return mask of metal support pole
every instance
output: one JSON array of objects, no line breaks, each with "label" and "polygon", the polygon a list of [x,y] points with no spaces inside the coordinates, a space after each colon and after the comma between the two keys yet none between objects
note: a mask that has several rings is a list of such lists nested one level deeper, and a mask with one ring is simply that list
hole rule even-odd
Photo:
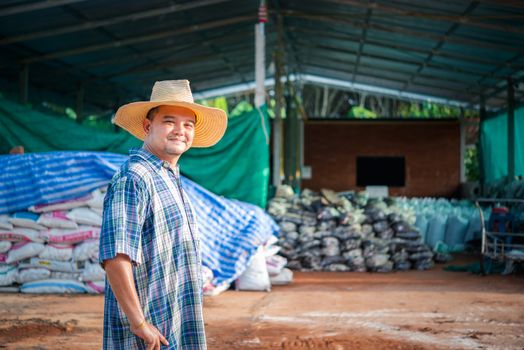
[{"label": "metal support pole", "polygon": [[298,159],[296,181],[296,187],[301,190],[302,187],[302,170],[304,166],[304,115],[302,114],[303,110],[302,99],[302,84],[295,84],[295,99],[297,107],[297,112],[298,134]]},{"label": "metal support pole", "polygon": [[485,106],[485,97],[482,95],[480,98],[479,124],[478,140],[477,145],[477,153],[479,168],[479,176],[480,196],[484,196],[485,185],[486,179],[485,171],[483,153],[483,136],[482,138],[483,130],[483,125],[487,117],[487,114]]},{"label": "metal support pole", "polygon": [[289,169],[290,167],[290,184],[293,188],[295,193],[299,193],[300,189],[298,185],[298,180],[299,170],[298,166],[299,158],[299,129],[297,108],[296,97],[291,85],[290,81],[287,82],[289,97],[289,109],[288,107],[289,113],[285,116],[289,117],[290,121],[289,125],[291,126],[291,136],[289,144],[290,157],[289,157],[288,161],[290,164]]},{"label": "metal support pole", "polygon": [[28,102],[28,86],[29,72],[29,68],[27,64],[23,64],[20,71],[20,76],[19,81],[20,85],[20,103],[25,104],[29,103]]},{"label": "metal support pole", "polygon": [[281,112],[283,107],[282,100],[283,99],[280,78],[280,76],[277,69],[275,73],[275,117],[273,123],[273,165],[272,170],[273,186],[277,187],[281,185],[281,176],[282,154],[282,141],[283,125]]},{"label": "metal support pole", "polygon": [[293,164],[292,160],[293,148],[293,119],[291,107],[291,98],[288,84],[286,84],[284,95],[285,107],[284,134],[284,183],[291,186],[293,185],[293,170],[292,168]]},{"label": "metal support pole", "polygon": [[461,113],[459,120],[460,124],[460,183],[462,184],[466,182],[466,174],[465,162],[466,140],[466,129],[465,124],[466,124],[464,116],[464,109],[462,108],[460,109]]},{"label": "metal support pole", "polygon": [[515,108],[515,92],[512,78],[508,76],[507,84],[508,92],[508,104],[507,117],[508,115],[507,125],[508,157],[508,177],[513,180],[515,176],[515,118],[514,114]]},{"label": "metal support pole", "polygon": [[281,79],[283,75],[284,67],[284,59],[283,57],[284,53],[282,16],[278,15],[277,23],[278,27],[277,36],[277,48],[275,51],[275,79],[274,77],[275,85],[274,87],[275,91],[275,118],[273,122],[273,152],[272,183],[275,188],[281,185],[282,163],[282,144],[283,134],[282,109],[284,105],[283,87],[282,86]]},{"label": "metal support pole", "polygon": [[264,84],[265,80],[265,34],[264,32],[265,28],[265,24],[262,22],[255,25],[255,79],[256,83],[255,94],[255,106],[258,107],[262,106],[265,102],[265,88]]}]

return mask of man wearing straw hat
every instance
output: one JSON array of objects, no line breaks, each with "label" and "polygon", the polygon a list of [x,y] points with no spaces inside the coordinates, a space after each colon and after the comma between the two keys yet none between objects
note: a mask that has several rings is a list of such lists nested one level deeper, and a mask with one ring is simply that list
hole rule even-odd
[{"label": "man wearing straw hat", "polygon": [[105,293],[104,328],[103,349],[206,349],[206,343],[202,310],[202,290],[200,246],[193,210],[182,188],[177,162],[180,156],[191,147],[208,147],[217,143],[224,134],[227,124],[227,115],[221,110],[194,104],[188,80],[155,82],[150,101],[132,103],[119,107],[113,122],[145,142],[142,148],[131,150],[129,159],[114,176],[105,197],[99,259],[107,274]]}]

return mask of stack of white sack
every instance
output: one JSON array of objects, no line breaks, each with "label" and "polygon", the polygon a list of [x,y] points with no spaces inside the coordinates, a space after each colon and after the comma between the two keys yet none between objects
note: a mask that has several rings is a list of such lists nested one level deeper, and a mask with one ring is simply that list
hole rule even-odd
[{"label": "stack of white sack", "polygon": [[264,245],[259,247],[247,268],[240,277],[236,280],[235,284],[236,290],[266,291],[270,291],[272,285],[283,285],[291,283],[293,279],[293,275],[292,271],[286,268],[287,259],[278,255],[280,247],[274,244],[279,240],[273,235]]},{"label": "stack of white sack", "polygon": [[105,273],[98,263],[98,250],[104,193],[104,189],[99,189],[84,197],[51,204],[32,206],[26,211],[0,216],[0,291],[19,291],[27,293],[103,293],[104,287]]},{"label": "stack of white sack", "polygon": [[278,238],[273,235],[270,240],[266,243],[265,248],[265,257],[267,270],[269,275],[270,281],[272,285],[285,285],[291,283],[293,279],[293,272],[289,269],[284,267],[287,265],[287,258],[277,255],[281,248],[282,247],[277,246]]}]

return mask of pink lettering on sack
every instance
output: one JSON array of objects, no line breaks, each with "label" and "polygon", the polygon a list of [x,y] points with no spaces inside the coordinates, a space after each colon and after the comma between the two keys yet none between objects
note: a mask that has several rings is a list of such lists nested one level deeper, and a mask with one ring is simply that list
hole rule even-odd
[{"label": "pink lettering on sack", "polygon": [[27,236],[22,234],[11,232],[0,232],[0,240],[4,240],[17,242],[22,241],[31,241],[31,239]]},{"label": "pink lettering on sack", "polygon": [[60,219],[68,221],[71,221],[66,217],[67,212],[63,211],[55,211],[51,214],[53,218]]},{"label": "pink lettering on sack", "polygon": [[99,238],[100,230],[94,229],[89,229],[91,230],[86,230],[74,232],[69,233],[61,235],[52,235],[52,234],[48,236],[48,242],[53,243],[73,243],[83,241],[87,239],[92,239]]}]

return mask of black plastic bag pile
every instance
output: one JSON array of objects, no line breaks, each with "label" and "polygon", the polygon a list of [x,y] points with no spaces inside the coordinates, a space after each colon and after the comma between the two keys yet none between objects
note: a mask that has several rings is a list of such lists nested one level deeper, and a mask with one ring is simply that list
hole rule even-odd
[{"label": "black plastic bag pile", "polygon": [[408,222],[413,220],[412,214],[404,213],[396,207],[392,198],[387,198],[383,200],[369,199],[364,195],[350,192],[338,194],[329,190],[322,190],[320,194],[305,189],[300,196],[296,196],[288,186],[280,186],[276,195],[269,203],[268,212],[280,225],[281,231],[279,242],[281,249],[279,254],[288,259],[287,268],[304,271],[336,271],[381,272],[402,271],[411,269],[424,270],[432,268],[434,265],[432,248],[423,243],[419,231]]}]

